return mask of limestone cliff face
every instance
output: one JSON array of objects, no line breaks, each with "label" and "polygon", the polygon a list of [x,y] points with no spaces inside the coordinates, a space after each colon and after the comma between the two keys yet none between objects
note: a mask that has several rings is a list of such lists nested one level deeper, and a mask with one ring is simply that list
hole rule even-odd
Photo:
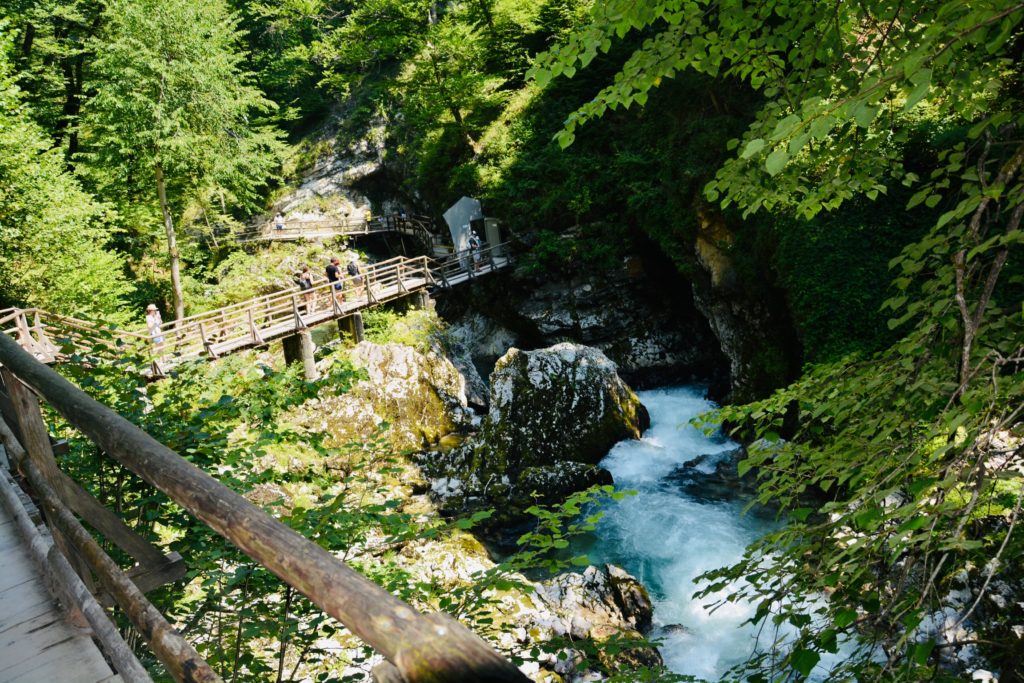
[{"label": "limestone cliff face", "polygon": [[701,313],[694,308],[689,285],[666,264],[655,264],[651,258],[637,254],[629,257],[610,271],[564,274],[527,272],[523,267],[477,282],[470,288],[449,294],[439,305],[440,312],[458,331],[479,362],[491,364],[510,347],[541,348],[562,342],[572,342],[599,349],[617,365],[619,374],[636,386],[654,386],[681,382],[712,380],[727,364],[717,348],[718,343]]},{"label": "limestone cliff face", "polygon": [[757,281],[744,281],[737,272],[729,250],[733,243],[733,235],[720,216],[701,212],[699,216],[699,230],[694,242],[694,259],[697,265],[691,276],[694,303],[707,319],[724,355],[728,358],[730,380],[729,401],[743,402],[762,397],[774,389],[785,384],[797,375],[800,365],[800,349],[783,295],[762,278]]},{"label": "limestone cliff face", "polygon": [[271,212],[280,211],[288,222],[348,219],[357,223],[371,216],[371,203],[386,212],[400,207],[391,194],[376,192],[370,197],[369,188],[377,190],[380,183],[376,181],[385,171],[387,128],[384,120],[379,118],[370,122],[363,134],[354,138],[329,134],[310,140],[304,154],[312,158],[298,172],[299,177],[295,184],[276,201]]}]

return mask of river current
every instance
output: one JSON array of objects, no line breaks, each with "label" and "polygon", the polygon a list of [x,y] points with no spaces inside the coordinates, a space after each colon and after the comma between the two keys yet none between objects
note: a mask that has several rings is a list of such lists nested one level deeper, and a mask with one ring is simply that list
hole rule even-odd
[{"label": "river current", "polygon": [[755,610],[750,604],[728,604],[711,613],[703,606],[713,600],[692,598],[698,587],[693,579],[704,571],[733,563],[740,558],[745,546],[774,525],[773,518],[742,512],[745,502],[730,488],[711,484],[716,465],[730,457],[737,444],[721,438],[709,438],[689,423],[691,418],[714,407],[695,386],[638,392],[641,400],[651,414],[651,425],[641,440],[619,442],[600,464],[612,472],[617,488],[636,490],[637,494],[608,504],[594,534],[580,544],[592,563],[609,562],[623,567],[647,585],[655,605],[653,637],[662,641],[661,651],[667,666],[675,672],[713,681],[749,656],[755,646],[755,627],[741,625]]}]

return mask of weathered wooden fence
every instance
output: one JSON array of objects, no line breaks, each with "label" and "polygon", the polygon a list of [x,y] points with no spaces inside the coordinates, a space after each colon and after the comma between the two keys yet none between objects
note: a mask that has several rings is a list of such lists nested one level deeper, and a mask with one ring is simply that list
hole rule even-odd
[{"label": "weathered wooden fence", "polygon": [[331,283],[324,282],[305,292],[294,290],[278,292],[162,324],[157,336],[141,331],[118,330],[36,309],[7,309],[0,312],[0,331],[14,338],[30,353],[43,362],[51,362],[71,353],[88,354],[94,352],[137,355],[148,360],[157,375],[179,363],[200,358],[217,358],[242,349],[260,345],[331,320],[335,320],[430,287],[435,282],[426,257],[412,258],[396,257],[373,265],[363,265],[360,279],[343,276],[340,291]]},{"label": "weathered wooden fence", "polygon": [[[20,469],[42,501],[50,524],[58,532],[72,562],[90,585],[94,576],[103,590],[115,600],[161,662],[177,681],[217,681],[221,680],[144,596],[137,574],[147,560],[166,568],[180,565],[180,557],[165,557],[89,496],[58,468],[36,398],[37,394],[111,458],[122,464],[312,601],[380,653],[387,660],[373,670],[378,681],[415,683],[421,681],[528,681],[526,677],[463,625],[444,614],[422,614],[352,570],[347,565],[248,501],[61,377],[6,335],[0,334],[0,359],[4,391],[0,401],[4,416],[0,434]],[[138,564],[127,574],[109,557],[76,518],[74,513],[137,559]],[[139,680],[123,670],[127,680]]]},{"label": "weathered wooden fence", "polygon": [[401,256],[373,264],[361,265],[362,273],[357,279],[343,273],[340,290],[324,280],[307,291],[291,290],[277,292],[163,324],[155,336],[144,330],[116,329],[34,308],[0,310],[0,332],[15,339],[38,360],[49,363],[76,353],[82,355],[135,356],[146,360],[152,375],[158,376],[177,364],[202,358],[213,359],[297,333],[332,320],[339,320],[380,304],[433,288],[450,288],[508,266],[511,262],[507,244],[499,244],[472,252],[467,251],[440,262],[425,257],[409,258]]}]

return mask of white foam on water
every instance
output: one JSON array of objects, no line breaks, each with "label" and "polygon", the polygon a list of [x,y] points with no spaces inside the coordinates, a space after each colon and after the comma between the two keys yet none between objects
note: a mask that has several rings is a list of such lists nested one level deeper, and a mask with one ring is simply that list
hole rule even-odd
[{"label": "white foam on water", "polygon": [[715,463],[736,447],[735,443],[709,438],[687,422],[693,417],[714,407],[696,387],[639,392],[640,398],[651,414],[652,425],[640,441],[619,442],[600,464],[611,471],[618,488],[638,490],[638,494],[610,504],[597,529],[598,541],[587,551],[593,562],[616,562],[638,577],[651,591],[655,604],[653,637],[663,639],[662,654],[667,665],[675,672],[712,680],[719,678],[732,666],[745,660],[755,648],[756,629],[740,625],[753,614],[753,605],[731,602],[711,613],[704,605],[714,602],[714,598],[693,599],[698,587],[694,580],[702,572],[734,563],[741,557],[745,546],[771,527],[771,522],[741,513],[743,505],[740,501],[712,502],[693,500],[679,486],[663,480],[677,467],[702,455],[710,455],[697,468],[706,473],[713,470]]}]

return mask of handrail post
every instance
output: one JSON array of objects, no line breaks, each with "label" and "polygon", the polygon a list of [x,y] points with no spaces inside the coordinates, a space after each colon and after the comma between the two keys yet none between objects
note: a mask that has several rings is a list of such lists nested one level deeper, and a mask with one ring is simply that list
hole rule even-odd
[{"label": "handrail post", "polygon": [[208,339],[205,327],[203,321],[198,321],[198,325],[200,337],[202,344],[205,349],[208,356],[214,359],[218,357],[213,348],[212,340]]},{"label": "handrail post", "polygon": [[335,315],[341,315],[343,311],[341,304],[338,299],[333,283],[329,283],[328,291],[332,304],[332,310]]},{"label": "handrail post", "polygon": [[377,269],[367,269],[368,271],[365,277],[367,300],[367,306],[372,305],[377,302],[372,292],[371,284],[372,276],[377,273]]},{"label": "handrail post", "polygon": [[294,317],[295,329],[297,331],[307,328],[301,317],[298,304],[298,298],[296,294],[292,294],[291,299]]},{"label": "handrail post", "polygon": [[47,354],[49,358],[56,358],[59,349],[48,337],[45,332],[45,328],[41,320],[40,312],[37,309],[34,313],[34,323],[33,328],[35,331],[37,341]]},{"label": "handrail post", "polygon": [[0,368],[0,373],[14,408],[17,424],[25,450],[31,460],[38,468],[47,481],[59,492],[63,491],[63,484],[50,441],[48,431],[40,409],[38,400],[33,392],[27,387],[7,368]]},{"label": "handrail post", "polygon": [[248,319],[253,345],[258,345],[263,343],[262,337],[259,333],[255,321],[253,306],[250,306],[247,311],[248,315]]}]

